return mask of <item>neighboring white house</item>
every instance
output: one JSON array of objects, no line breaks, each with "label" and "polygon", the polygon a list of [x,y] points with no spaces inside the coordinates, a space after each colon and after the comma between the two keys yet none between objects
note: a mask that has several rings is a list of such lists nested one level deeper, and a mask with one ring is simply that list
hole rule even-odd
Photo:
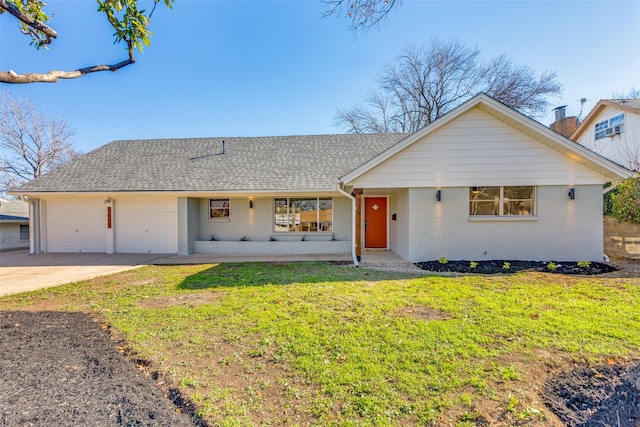
[{"label": "neighboring white house", "polygon": [[189,254],[194,253],[352,253],[355,261],[372,250],[391,250],[410,262],[441,258],[477,260],[498,259],[603,261],[602,184],[627,179],[633,173],[481,93],[414,134],[333,135],[241,138],[220,138],[114,141],[13,190],[13,194],[27,197],[32,206],[31,228],[32,252],[136,252]]},{"label": "neighboring white house", "polygon": [[27,248],[29,247],[29,207],[26,202],[19,200],[11,200],[0,198],[0,251]]},{"label": "neighboring white house", "polygon": [[640,99],[607,99],[599,101],[581,124],[573,132],[569,138],[621,165],[632,170],[640,170]]}]

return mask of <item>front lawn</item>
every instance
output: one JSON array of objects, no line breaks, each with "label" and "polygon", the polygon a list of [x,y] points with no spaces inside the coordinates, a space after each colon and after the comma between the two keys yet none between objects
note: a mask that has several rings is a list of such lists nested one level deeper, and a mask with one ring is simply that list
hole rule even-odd
[{"label": "front lawn", "polygon": [[0,310],[53,310],[90,312],[109,323],[115,335],[123,337],[136,358],[148,361],[166,388],[176,387],[195,404],[198,412],[210,425],[328,425],[511,425],[519,423],[553,425],[558,421],[542,402],[546,380],[581,363],[623,363],[640,358],[640,279],[604,279],[535,273],[500,276],[420,277],[321,263],[246,263],[193,266],[151,266],[84,282],[0,299]]}]

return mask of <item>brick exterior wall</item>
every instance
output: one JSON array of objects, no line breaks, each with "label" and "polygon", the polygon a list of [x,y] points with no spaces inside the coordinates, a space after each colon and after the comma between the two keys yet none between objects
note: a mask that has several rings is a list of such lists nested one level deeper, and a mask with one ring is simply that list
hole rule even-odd
[{"label": "brick exterior wall", "polygon": [[574,116],[566,117],[562,119],[551,124],[550,128],[556,132],[568,138],[578,126],[580,122],[578,118]]}]

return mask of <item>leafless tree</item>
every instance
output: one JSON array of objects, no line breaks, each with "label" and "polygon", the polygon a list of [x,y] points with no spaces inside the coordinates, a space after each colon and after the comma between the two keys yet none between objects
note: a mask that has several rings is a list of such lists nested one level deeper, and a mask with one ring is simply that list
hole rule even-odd
[{"label": "leafless tree", "polygon": [[613,94],[612,97],[615,99],[636,99],[640,98],[640,89],[636,89],[634,85],[628,92],[618,92]]},{"label": "leafless tree", "polygon": [[37,111],[32,102],[25,98],[16,99],[6,93],[1,93],[0,99],[0,194],[11,189],[23,182],[33,179],[81,154],[73,148],[72,139],[74,132],[63,119],[56,117],[49,117],[44,113]]},{"label": "leafless tree", "polygon": [[486,60],[481,58],[479,49],[454,40],[445,42],[434,39],[429,45],[406,47],[394,61],[384,66],[378,80],[378,88],[372,91],[363,104],[348,109],[338,110],[335,120],[337,126],[350,133],[385,132],[414,132],[428,124],[478,93],[483,92],[527,115],[537,117],[545,112],[549,104],[546,98],[560,94],[561,88],[554,72],[545,72],[538,77],[530,67],[517,64],[503,54]]}]

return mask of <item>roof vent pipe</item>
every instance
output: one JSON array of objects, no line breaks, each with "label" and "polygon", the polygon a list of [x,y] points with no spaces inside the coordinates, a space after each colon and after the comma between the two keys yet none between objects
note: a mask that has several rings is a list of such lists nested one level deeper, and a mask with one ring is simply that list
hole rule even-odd
[{"label": "roof vent pipe", "polygon": [[558,107],[553,110],[555,113],[555,121],[557,122],[565,118],[566,114],[566,109],[567,105],[563,105]]},{"label": "roof vent pipe", "polygon": [[224,140],[222,142],[222,153],[220,154],[226,154],[226,144]]}]

